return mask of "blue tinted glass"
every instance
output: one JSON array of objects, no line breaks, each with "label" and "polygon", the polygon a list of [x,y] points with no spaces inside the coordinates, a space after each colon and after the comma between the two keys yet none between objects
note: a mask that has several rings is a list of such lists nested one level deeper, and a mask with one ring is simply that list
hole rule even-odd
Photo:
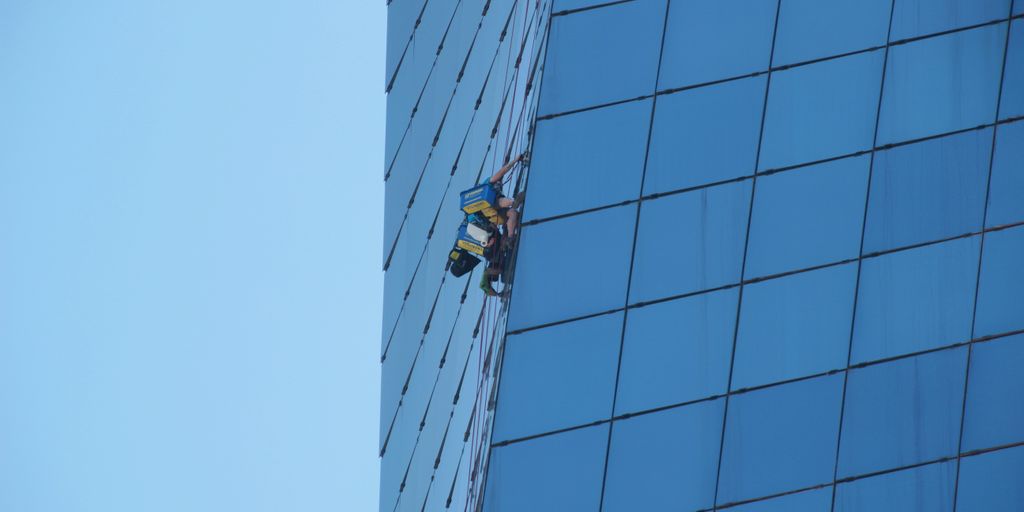
[{"label": "blue tinted glass", "polygon": [[832,486],[813,490],[763,501],[756,502],[728,509],[733,512],[830,512],[832,504]]},{"label": "blue tinted glass", "polygon": [[[1000,120],[1024,115],[1024,21],[1018,19],[1013,21],[1009,37],[999,114]],[[1017,1],[1015,5],[1019,6],[1024,5],[1023,1]]]},{"label": "blue tinted glass", "polygon": [[1012,448],[970,457],[963,458],[961,462],[956,509],[961,512],[1019,512],[1024,501],[1024,485],[1020,485],[1024,478],[1024,446]]},{"label": "blue tinted glass", "polygon": [[[608,209],[525,227],[522,231],[516,266],[516,284],[509,315],[509,329],[512,330],[623,307],[637,210],[632,206]],[[595,229],[602,236],[594,238]]]},{"label": "blue tinted glass", "polygon": [[552,12],[558,12],[600,5],[601,5],[615,0],[555,0]]},{"label": "blue tinted glass", "polygon": [[836,493],[835,512],[870,512],[890,510],[895,511],[917,511],[940,512],[952,510],[955,484],[956,462],[950,461],[858,480],[838,485]]},{"label": "blue tinted glass", "polygon": [[979,237],[971,237],[863,260],[853,338],[852,360],[854,364],[937,347],[970,339],[972,310],[977,273]]},{"label": "blue tinted glass", "polygon": [[692,85],[768,69],[777,0],[674,0],[671,5],[664,44],[661,71],[658,87],[662,89]]},{"label": "blue tinted glass", "polygon": [[1024,3],[1018,2],[1014,2],[1013,13],[1015,15],[1020,14],[1024,14]]},{"label": "blue tinted glass", "polygon": [[630,512],[640,510],[694,510],[711,507],[713,503],[724,405],[724,400],[718,399],[617,421],[613,424],[603,511]]},{"label": "blue tinted glass", "polygon": [[854,476],[884,469],[908,465],[956,454],[958,445],[967,347],[951,349],[866,367],[850,371],[846,395],[839,463],[839,477]]},{"label": "blue tinted glass", "polygon": [[1024,221],[1024,203],[1021,199],[1024,195],[1024,165],[1020,165],[1024,160],[1024,122],[1017,122],[999,126],[996,135],[996,147],[992,166],[988,208],[986,222],[987,226],[995,226]]},{"label": "blue tinted glass", "polygon": [[784,0],[781,4],[778,31],[775,44],[774,65],[783,65],[885,45],[891,4],[893,0],[845,0],[824,2],[820,0]]},{"label": "blue tinted glass", "polygon": [[574,426],[610,417],[621,336],[622,313],[567,323],[508,337],[503,361],[499,401],[502,410],[496,415],[494,441],[502,441]]},{"label": "blue tinted glass", "polygon": [[1009,12],[1010,0],[896,0],[893,15],[891,40],[898,40],[972,25],[1006,17]]},{"label": "blue tinted glass", "polygon": [[638,411],[693,400],[726,392],[737,305],[738,289],[729,289],[629,310],[627,319],[616,405],[616,414]]},{"label": "blue tinted glass", "polygon": [[543,511],[560,512],[570,510],[598,510],[605,457],[608,440],[608,425],[601,425],[544,437],[492,449],[483,511]]},{"label": "blue tinted glass", "polygon": [[883,51],[870,52],[781,71],[772,75],[764,130],[762,152],[759,169],[768,169],[803,163],[869,149],[872,145],[883,59]]},{"label": "blue tinted glass", "polygon": [[538,123],[529,177],[530,201],[524,212],[528,219],[543,218],[637,198],[639,194],[651,109],[651,100],[623,104],[551,119]]},{"label": "blue tinted glass", "polygon": [[385,83],[389,80],[411,36],[415,22],[426,0],[395,1],[387,5],[386,64]]},{"label": "blue tinted glass", "polygon": [[843,380],[839,374],[793,383],[734,396],[729,406],[719,488],[719,503],[729,503],[832,481],[834,467]]},{"label": "blue tinted glass", "polygon": [[1024,301],[1021,296],[1024,292],[1024,247],[1024,227],[1016,227],[1008,230],[993,232],[986,235],[979,287],[975,333],[976,337],[1006,332],[1024,328]]},{"label": "blue tinted glass", "polygon": [[864,246],[864,252],[868,253],[935,240],[980,230],[983,216],[992,140],[992,129],[983,129],[926,141],[876,153],[872,179]]},{"label": "blue tinted glass", "polygon": [[1024,394],[1024,344],[1024,334],[977,344],[973,348],[967,395],[966,415],[964,421],[963,452],[1024,441],[1024,409],[1021,405],[1021,398]]},{"label": "blue tinted glass", "polygon": [[878,139],[879,144],[898,142],[990,123],[994,120],[1006,31],[1006,24],[1000,24],[923,40],[893,47],[888,58]]},{"label": "blue tinted glass", "polygon": [[541,90],[541,114],[556,113],[651,94],[655,87],[665,7],[665,0],[630,2],[554,18],[551,26],[543,86]]},{"label": "blue tinted glass", "polygon": [[667,95],[658,97],[644,186],[644,194],[676,190],[752,174],[754,169],[766,81],[766,77],[754,77]]},{"label": "blue tinted glass", "polygon": [[858,257],[868,174],[869,156],[863,155],[758,178],[751,227],[746,274],[752,278]]},{"label": "blue tinted glass", "polygon": [[740,389],[845,367],[848,352],[856,273],[856,264],[847,264],[748,285],[744,291],[734,367],[733,389]]},{"label": "blue tinted glass", "polygon": [[739,281],[750,197],[750,181],[744,181],[660,198],[642,203],[630,298],[631,302],[651,300],[735,283]]}]

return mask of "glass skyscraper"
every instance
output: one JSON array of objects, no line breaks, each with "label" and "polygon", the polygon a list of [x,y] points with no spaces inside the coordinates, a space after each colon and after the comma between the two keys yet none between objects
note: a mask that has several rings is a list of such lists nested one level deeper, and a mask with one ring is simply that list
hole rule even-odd
[{"label": "glass skyscraper", "polygon": [[[1024,0],[391,0],[388,9],[385,284],[382,366],[380,510],[589,511],[1023,511],[1024,507]],[[476,285],[481,271],[457,279],[444,269],[460,223],[459,192],[485,180],[510,157],[528,149],[531,158],[504,183],[505,195],[526,191],[520,239],[503,297],[486,299]]]}]

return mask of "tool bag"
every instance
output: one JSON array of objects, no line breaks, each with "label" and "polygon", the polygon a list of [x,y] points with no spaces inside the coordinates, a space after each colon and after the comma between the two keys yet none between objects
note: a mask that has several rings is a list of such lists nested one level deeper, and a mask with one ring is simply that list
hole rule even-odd
[{"label": "tool bag", "polygon": [[452,275],[456,277],[460,277],[470,272],[480,263],[480,259],[460,247],[456,247],[450,252],[447,266]]}]

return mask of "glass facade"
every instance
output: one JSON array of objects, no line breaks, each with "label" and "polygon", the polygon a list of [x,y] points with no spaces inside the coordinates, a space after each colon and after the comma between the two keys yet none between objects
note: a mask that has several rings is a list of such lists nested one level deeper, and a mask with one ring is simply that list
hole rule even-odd
[{"label": "glass facade", "polygon": [[[1024,155],[1024,0],[393,0],[389,3],[384,322],[382,346],[380,510],[582,511],[1024,511]],[[527,190],[509,295],[485,300],[472,276],[456,279],[443,268],[459,222],[458,192],[486,179],[511,155],[529,149],[531,161],[505,183],[505,194]]]}]

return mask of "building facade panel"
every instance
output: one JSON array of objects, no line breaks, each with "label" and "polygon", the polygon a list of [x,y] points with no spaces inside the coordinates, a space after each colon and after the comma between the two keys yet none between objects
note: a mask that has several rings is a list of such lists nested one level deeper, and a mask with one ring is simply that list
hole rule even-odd
[{"label": "building facade panel", "polygon": [[[386,246],[390,296],[385,317],[382,440],[392,440],[382,463],[382,509],[579,510],[684,510],[695,511],[1016,510],[1024,501],[1015,482],[1024,480],[1018,360],[1024,351],[1024,226],[1021,104],[1024,26],[1019,0],[866,1],[744,0],[511,1],[491,3],[488,21],[523,18],[521,35],[491,42],[494,61],[535,59],[536,81],[525,87],[530,64],[503,78],[505,87],[484,87],[482,106],[455,123],[460,134],[446,147],[449,127],[399,143],[393,172],[415,176],[416,186],[397,181],[387,193],[397,250]],[[507,192],[526,191],[521,232],[505,297],[482,299],[475,287],[441,272],[452,238],[422,236],[453,231],[460,219],[454,193],[487,177],[512,154],[530,149],[530,160],[506,185]],[[423,101],[447,104],[449,99],[428,83]],[[467,153],[479,167],[460,175]],[[455,175],[445,174],[446,161],[460,161]],[[452,393],[477,396],[452,405]],[[435,130],[445,116],[425,115]],[[418,155],[424,171],[405,163]]]}]

